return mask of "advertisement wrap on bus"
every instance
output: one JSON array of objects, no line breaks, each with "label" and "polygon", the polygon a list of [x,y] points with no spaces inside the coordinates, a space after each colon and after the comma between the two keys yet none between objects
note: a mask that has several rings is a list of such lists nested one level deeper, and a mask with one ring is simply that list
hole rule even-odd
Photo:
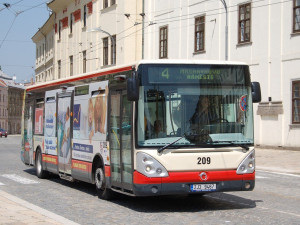
[{"label": "advertisement wrap on bus", "polygon": [[27,88],[23,106],[21,159],[27,165],[35,167],[38,178],[46,178],[49,173],[57,174],[63,179],[71,181],[77,180],[95,184],[99,197],[103,199],[111,199],[116,192],[134,196],[178,195],[194,195],[215,192],[240,191],[252,191],[255,185],[255,161],[253,115],[253,103],[260,102],[261,96],[259,83],[251,81],[249,65],[237,62],[201,61],[175,60],[144,60],[135,64],[105,69],[92,73],[34,85]]}]

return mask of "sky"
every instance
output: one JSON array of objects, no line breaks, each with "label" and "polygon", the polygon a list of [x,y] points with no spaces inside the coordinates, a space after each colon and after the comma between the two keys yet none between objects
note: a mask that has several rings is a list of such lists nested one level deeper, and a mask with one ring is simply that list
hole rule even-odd
[{"label": "sky", "polygon": [[[46,4],[50,0],[0,0],[0,62],[1,70],[10,77],[16,76],[16,82],[24,83],[25,82],[29,82],[31,78],[34,78],[35,70],[35,53],[36,55],[35,45],[31,39],[38,30],[38,28],[42,27],[49,17],[49,12]],[[4,4],[10,4],[10,7],[7,8]]]}]

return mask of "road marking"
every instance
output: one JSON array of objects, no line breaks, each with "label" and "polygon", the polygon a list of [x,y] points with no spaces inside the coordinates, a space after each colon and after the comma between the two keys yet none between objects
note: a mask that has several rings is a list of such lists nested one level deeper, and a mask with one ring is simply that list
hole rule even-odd
[{"label": "road marking", "polygon": [[275,172],[271,171],[259,170],[255,170],[258,172],[271,173],[271,174],[282,175],[294,177],[296,177],[300,178],[300,175],[299,175],[288,173]]},{"label": "road marking", "polygon": [[39,182],[32,180],[19,176],[15,174],[4,174],[1,176],[9,179],[10,179],[19,183],[26,184],[34,184],[39,183]]}]

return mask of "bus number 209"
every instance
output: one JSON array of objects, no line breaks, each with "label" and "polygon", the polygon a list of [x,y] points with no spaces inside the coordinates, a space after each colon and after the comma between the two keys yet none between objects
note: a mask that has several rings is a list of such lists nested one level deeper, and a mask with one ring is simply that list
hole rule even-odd
[{"label": "bus number 209", "polygon": [[211,158],[209,157],[199,157],[197,158],[198,162],[197,164],[210,164],[211,162]]}]

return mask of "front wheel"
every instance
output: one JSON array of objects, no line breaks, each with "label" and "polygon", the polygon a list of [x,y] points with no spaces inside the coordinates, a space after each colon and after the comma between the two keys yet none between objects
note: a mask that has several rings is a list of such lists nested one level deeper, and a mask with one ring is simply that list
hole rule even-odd
[{"label": "front wheel", "polygon": [[113,191],[110,189],[106,187],[106,180],[105,176],[104,171],[100,164],[98,164],[95,171],[95,181],[97,193],[99,198],[104,200],[108,200],[112,199],[113,195]]},{"label": "front wheel", "polygon": [[38,150],[36,154],[36,171],[37,177],[42,179],[47,177],[48,173],[43,168],[42,159],[42,155],[40,150]]}]

